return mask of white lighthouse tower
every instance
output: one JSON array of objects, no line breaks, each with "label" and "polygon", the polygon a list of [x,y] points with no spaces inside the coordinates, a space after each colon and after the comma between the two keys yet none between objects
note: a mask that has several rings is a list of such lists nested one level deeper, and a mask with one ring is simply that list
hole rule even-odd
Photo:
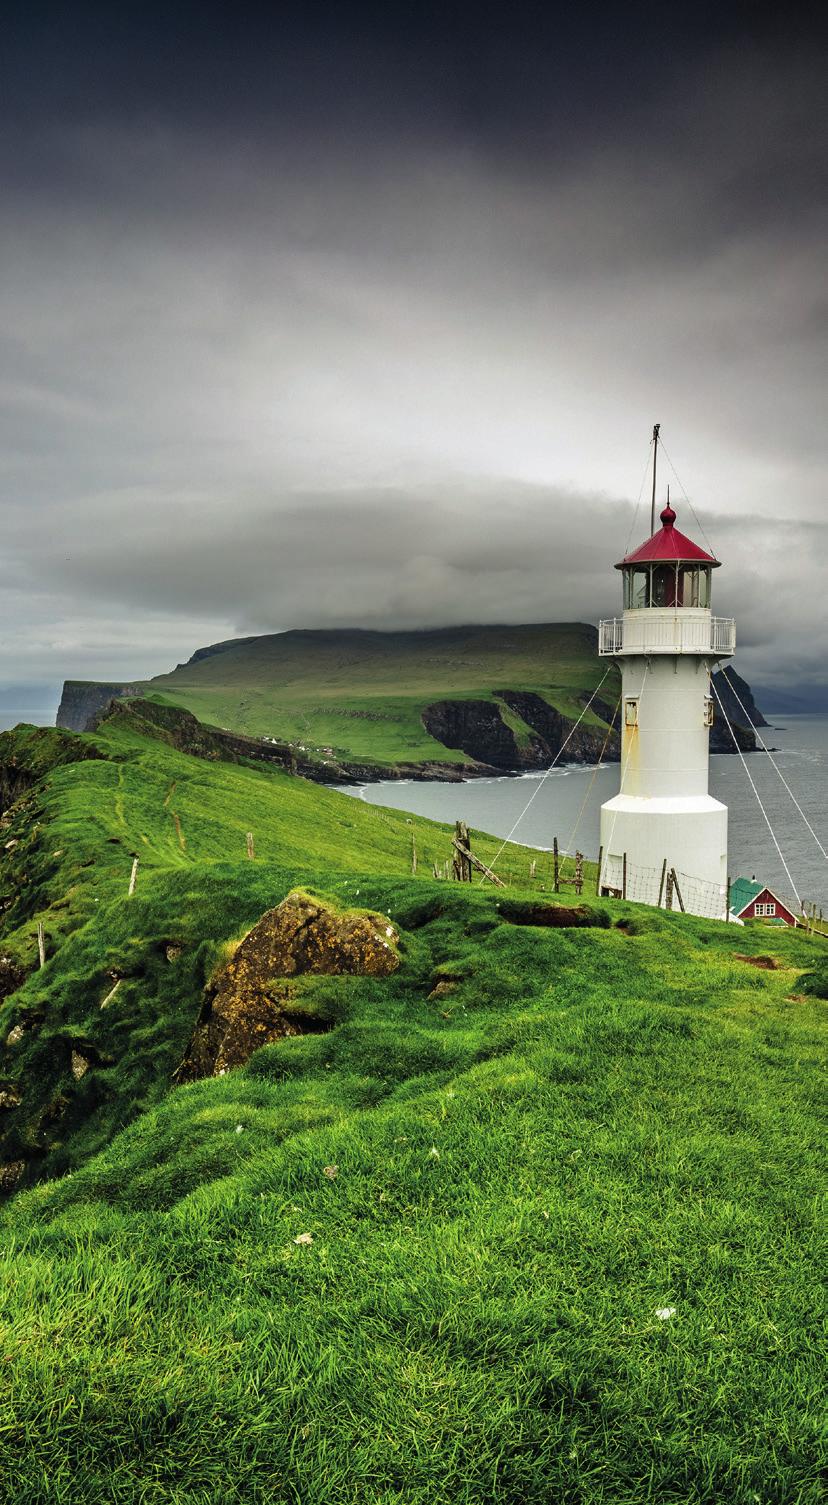
[{"label": "white lighthouse tower", "polygon": [[660,516],[661,528],[617,565],[623,580],[623,616],[600,622],[599,653],[619,660],[622,677],[621,791],[601,807],[601,892],[623,894],[652,905],[664,902],[666,876],[676,872],[683,907],[690,912],[727,917],[727,808],[708,793],[709,731],[714,715],[710,678],[715,662],[734,653],[735,621],[711,615],[711,575],[720,562],[675,528],[676,514],[668,501]]}]

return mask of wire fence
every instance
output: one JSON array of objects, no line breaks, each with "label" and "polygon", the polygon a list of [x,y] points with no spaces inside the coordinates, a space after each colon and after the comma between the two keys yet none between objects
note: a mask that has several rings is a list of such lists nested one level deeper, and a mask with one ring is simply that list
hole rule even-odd
[{"label": "wire fence", "polygon": [[[542,849],[509,842],[502,846],[493,835],[472,829],[470,835],[472,850],[484,863],[494,867],[498,878],[508,887],[530,888],[542,892],[620,899],[725,922],[729,915],[729,885],[704,879],[666,861],[658,868],[640,865],[621,854],[602,855],[601,865],[572,849],[571,839],[566,849],[560,845],[556,860],[554,848]],[[400,835],[401,820],[407,828],[408,856],[412,873],[421,878],[452,881],[454,851],[450,832],[435,825],[424,826],[397,810],[388,813],[363,801],[363,812]],[[774,889],[774,893],[800,924],[828,928],[817,905],[802,905],[795,896]],[[477,872],[473,881],[488,886],[489,879]]]},{"label": "wire fence", "polygon": [[603,860],[600,886],[609,896],[725,921],[729,908],[728,884],[703,879],[670,865],[666,859],[660,867],[647,867],[629,861],[626,854],[610,854]]}]

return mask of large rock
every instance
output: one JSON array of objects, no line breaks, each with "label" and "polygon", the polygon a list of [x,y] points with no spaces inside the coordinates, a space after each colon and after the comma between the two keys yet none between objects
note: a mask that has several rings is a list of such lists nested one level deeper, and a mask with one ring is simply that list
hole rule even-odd
[{"label": "large rock", "polygon": [[367,911],[340,911],[321,900],[295,890],[275,909],[267,911],[240,943],[230,961],[212,980],[185,1059],[177,1074],[179,1081],[219,1074],[246,1062],[254,1050],[281,1038],[303,1033],[314,1027],[314,1021],[295,1008],[289,980],[304,974],[388,976],[399,967],[397,931],[386,917]]}]

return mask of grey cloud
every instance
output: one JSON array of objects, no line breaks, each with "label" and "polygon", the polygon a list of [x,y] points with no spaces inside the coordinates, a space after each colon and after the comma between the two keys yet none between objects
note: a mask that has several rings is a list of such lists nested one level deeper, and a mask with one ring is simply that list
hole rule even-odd
[{"label": "grey cloud", "polygon": [[[95,597],[109,636],[108,673],[128,656],[132,675],[159,671],[165,636],[171,662],[210,638],[298,627],[363,625],[409,627],[477,621],[593,620],[619,610],[619,577],[612,567],[627,546],[634,520],[630,503],[529,486],[466,483],[464,499],[435,490],[281,498],[279,506],[248,503],[241,529],[213,505],[208,526],[200,529],[196,514],[169,514],[163,552],[158,548],[159,515],[136,505],[114,536],[100,531],[69,557],[42,548],[39,558],[39,582],[67,591],[74,601]],[[788,527],[786,551],[779,552],[777,519],[752,519],[746,541],[746,523],[716,516],[705,520],[725,567],[716,576],[716,610],[737,616],[741,668],[768,683],[824,681],[824,654],[812,623],[825,612],[819,594],[828,525],[808,523]],[[75,655],[86,661],[87,650],[69,627],[51,647],[61,647],[76,674]],[[648,533],[647,506],[640,507],[631,543]],[[121,614],[114,632],[107,617],[118,606]],[[142,622],[140,645],[135,645],[135,621]],[[791,605],[811,597],[809,611]]]},{"label": "grey cloud", "polygon": [[[318,625],[420,626],[468,620],[593,619],[617,607],[614,564],[627,540],[652,421],[662,420],[670,454],[727,566],[717,581],[717,605],[738,612],[742,668],[767,682],[825,678],[823,597],[825,440],[819,405],[824,342],[823,236],[815,190],[814,58],[725,57],[680,73],[661,97],[655,130],[635,107],[614,139],[519,156],[515,141],[365,139],[359,149],[293,135],[92,120],[57,133],[47,122],[27,142],[40,173],[14,185],[1,210],[4,276],[0,288],[0,488],[3,528],[0,677],[130,676],[160,671],[204,642],[239,633]],[[647,495],[639,508],[635,541],[646,534]],[[696,531],[679,501],[680,526]]]}]

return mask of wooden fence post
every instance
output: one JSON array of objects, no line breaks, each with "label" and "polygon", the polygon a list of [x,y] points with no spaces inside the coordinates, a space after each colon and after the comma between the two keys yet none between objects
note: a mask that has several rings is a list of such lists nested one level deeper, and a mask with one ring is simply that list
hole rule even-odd
[{"label": "wooden fence post", "polygon": [[559,854],[558,839],[556,835],[553,840],[553,886],[555,894],[560,892],[560,875]]},{"label": "wooden fence post", "polygon": [[682,913],[685,913],[685,909],[676,873],[675,868],[672,868],[673,887],[679,902],[680,909]]},{"label": "wooden fence post", "polygon": [[574,888],[577,895],[581,895],[583,887],[583,854],[576,850],[575,859]]},{"label": "wooden fence post", "polygon": [[667,860],[665,856],[662,867],[660,881],[658,897],[657,903],[657,907],[661,908],[666,876],[667,874]]},{"label": "wooden fence post", "polygon": [[455,831],[453,843],[454,850],[452,859],[455,881],[472,882],[472,866],[469,830],[465,822],[457,821],[455,825]]},{"label": "wooden fence post", "polygon": [[627,854],[625,850],[623,854],[622,865],[622,898],[626,901],[627,895]]},{"label": "wooden fence post", "polygon": [[673,870],[671,867],[666,876],[666,883],[665,906],[671,912],[673,908]]},{"label": "wooden fence post", "polygon": [[468,878],[460,881],[472,881],[472,868],[476,869],[497,887],[501,888],[505,887],[503,880],[488,867],[455,837],[454,841],[455,851],[455,863],[459,857],[468,873]]},{"label": "wooden fence post", "polygon": [[726,882],[727,883],[725,899],[725,922],[729,922],[730,908],[729,898],[731,889],[731,876],[728,874]]},{"label": "wooden fence post", "polygon": [[132,896],[134,894],[136,885],[138,868],[139,866],[139,858],[136,856],[133,861],[128,889],[128,896]]},{"label": "wooden fence post", "polygon": [[602,872],[603,850],[603,846],[600,846],[599,849],[596,882],[596,895],[600,897],[601,887]]},{"label": "wooden fence post", "polygon": [[411,842],[412,846],[411,863],[411,868],[412,876],[416,876],[417,870],[417,854],[415,834],[412,832]]},{"label": "wooden fence post", "polygon": [[39,921],[37,927],[37,935],[39,959],[39,964],[40,968],[44,967],[46,958],[45,953],[45,939],[43,923]]},{"label": "wooden fence post", "polygon": [[255,860],[254,832],[247,831],[246,838],[247,856],[249,860]]},{"label": "wooden fence post", "polygon": [[530,862],[529,873],[529,878],[534,879],[536,875],[536,860],[534,859]]}]

